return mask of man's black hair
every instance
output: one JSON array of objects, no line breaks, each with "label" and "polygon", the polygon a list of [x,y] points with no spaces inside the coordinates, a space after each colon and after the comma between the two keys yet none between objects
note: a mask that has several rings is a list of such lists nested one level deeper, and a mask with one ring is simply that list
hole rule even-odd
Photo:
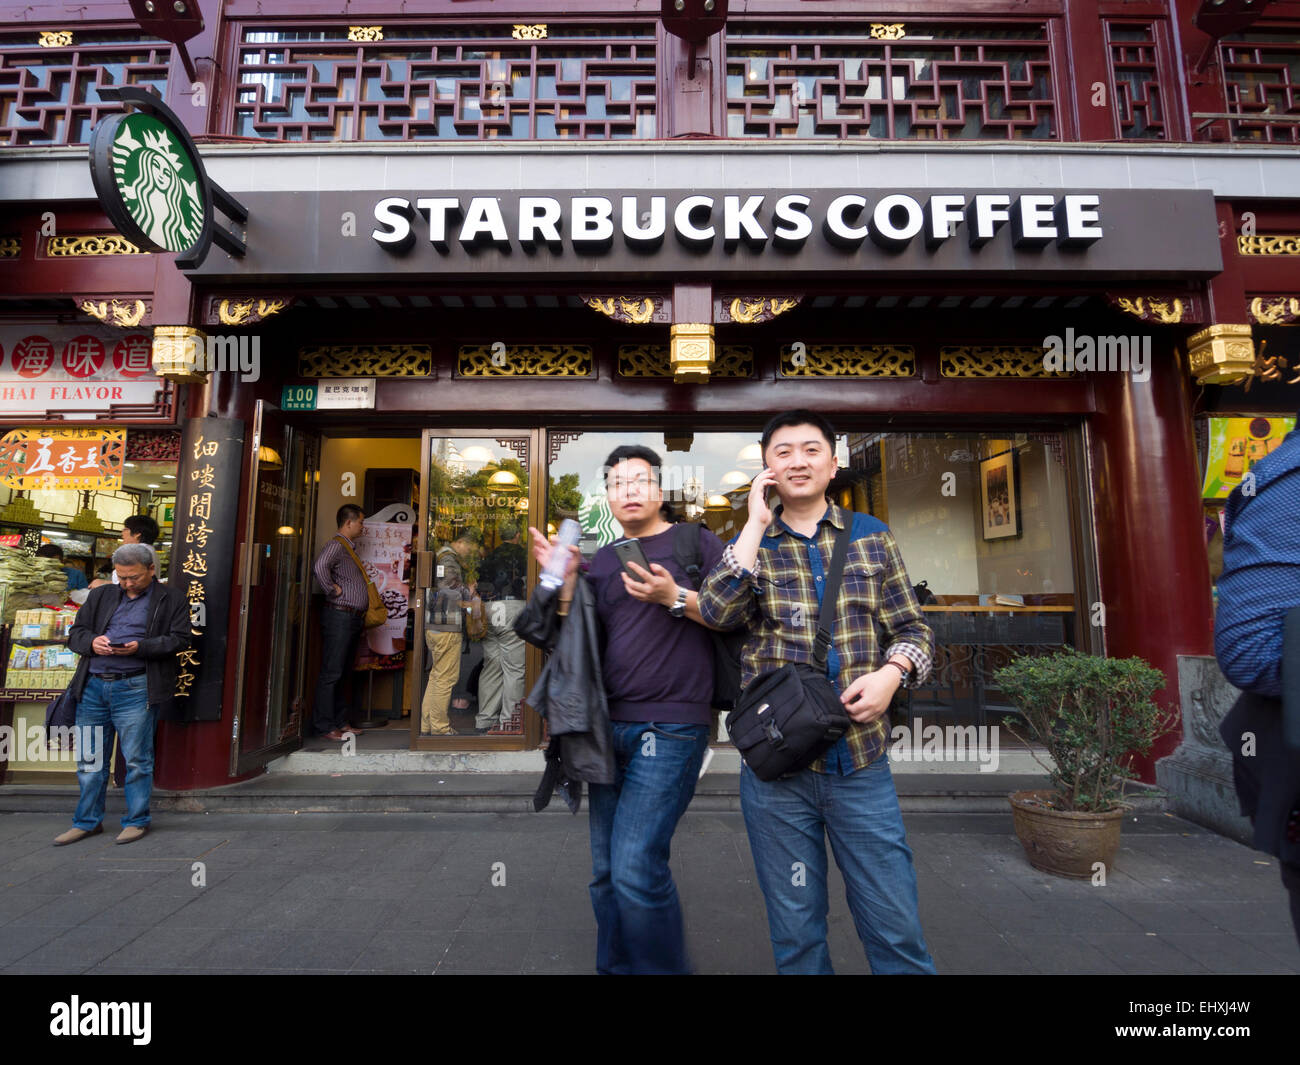
[{"label": "man's black hair", "polygon": [[363,517],[363,510],[358,506],[354,504],[344,504],[338,510],[336,516],[336,528],[342,528],[344,524],[353,519]]},{"label": "man's black hair", "polygon": [[661,476],[662,459],[656,452],[649,448],[639,445],[623,445],[614,449],[606,459],[603,468],[603,478],[607,484],[609,470],[622,462],[633,459],[641,459],[650,465],[656,484],[660,484]]},{"label": "man's black hair", "polygon": [[36,557],[42,557],[55,558],[62,561],[64,556],[62,550],[58,545],[52,544],[43,544],[35,552]]},{"label": "man's black hair", "polygon": [[763,429],[761,437],[761,449],[765,453],[775,432],[784,427],[800,425],[811,425],[822,434],[833,452],[835,448],[835,431],[831,423],[822,415],[806,409],[795,409],[778,414],[769,420]]},{"label": "man's black hair", "polygon": [[134,535],[140,538],[140,542],[152,545],[156,542],[159,532],[158,522],[150,515],[138,514],[130,516],[123,522],[123,526]]}]

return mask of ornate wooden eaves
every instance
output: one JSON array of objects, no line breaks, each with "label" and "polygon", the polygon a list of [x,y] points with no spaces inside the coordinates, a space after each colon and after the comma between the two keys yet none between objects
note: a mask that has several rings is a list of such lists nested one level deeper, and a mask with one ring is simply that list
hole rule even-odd
[{"label": "ornate wooden eaves", "polygon": [[756,324],[769,321],[799,306],[805,296],[796,294],[763,295],[721,294],[714,300],[714,321],[720,323]]},{"label": "ornate wooden eaves", "polygon": [[389,345],[317,345],[300,347],[298,351],[298,376],[304,378],[366,377],[435,377],[432,348],[428,345],[393,344]]},{"label": "ornate wooden eaves", "polygon": [[205,304],[204,325],[242,326],[256,324],[290,306],[293,297],[286,295],[267,297],[234,298],[219,296],[208,296]]},{"label": "ornate wooden eaves", "polygon": [[579,297],[586,306],[620,323],[637,325],[670,323],[672,319],[671,299],[663,295],[626,294],[622,295],[583,295]]},{"label": "ornate wooden eaves", "polygon": [[1300,321],[1300,296],[1276,296],[1274,297],[1254,297],[1249,304],[1250,317],[1253,322],[1263,325],[1273,325],[1294,324]]},{"label": "ornate wooden eaves", "polygon": [[1206,321],[1205,304],[1201,297],[1195,294],[1181,293],[1176,295],[1160,294],[1143,295],[1107,293],[1106,298],[1111,306],[1141,321],[1158,324],[1198,324]]},{"label": "ornate wooden eaves", "polygon": [[96,299],[87,297],[77,299],[77,307],[86,314],[109,326],[123,328],[133,328],[139,326],[152,324],[151,317],[152,307],[149,301],[139,298],[134,299],[126,298]]}]

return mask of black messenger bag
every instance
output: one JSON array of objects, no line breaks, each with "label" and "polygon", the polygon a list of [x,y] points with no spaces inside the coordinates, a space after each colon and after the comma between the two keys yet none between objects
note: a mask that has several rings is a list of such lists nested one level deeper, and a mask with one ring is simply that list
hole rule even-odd
[{"label": "black messenger bag", "polygon": [[823,754],[848,730],[851,720],[826,672],[834,613],[851,535],[851,524],[847,524],[837,537],[817,624],[813,664],[790,663],[758,675],[742,692],[736,709],[727,715],[726,723],[730,737],[746,763],[760,780],[771,781],[803,770]]}]

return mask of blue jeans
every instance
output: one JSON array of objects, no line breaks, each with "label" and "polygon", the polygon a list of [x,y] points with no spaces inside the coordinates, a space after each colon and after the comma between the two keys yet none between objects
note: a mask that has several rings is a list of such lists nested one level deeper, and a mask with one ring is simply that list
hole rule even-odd
[{"label": "blue jeans", "polygon": [[75,827],[89,831],[103,822],[113,740],[116,733],[127,769],[124,787],[126,812],[121,822],[123,827],[147,827],[150,823],[149,803],[153,779],[156,712],[148,703],[146,674],[107,681],[92,673],[88,677],[76,711],[79,797],[73,821]]},{"label": "blue jeans", "polygon": [[593,871],[590,893],[598,925],[597,972],[604,974],[672,974],[689,972],[680,905],[668,862],[673,831],[693,796],[708,739],[709,727],[702,725],[613,722],[613,740],[617,776],[614,785],[590,785],[590,831]]},{"label": "blue jeans", "polygon": [[915,874],[887,755],[849,775],[819,774],[806,769],[790,779],[761,782],[747,766],[742,765],[740,788],[742,808],[759,882],[765,898],[775,962],[779,973],[833,973],[827,943],[827,859],[824,836],[829,834],[833,855],[846,883],[848,904],[873,973],[935,973],[919,920]]},{"label": "blue jeans", "polygon": [[352,686],[352,669],[358,646],[364,630],[364,616],[335,609],[327,605],[322,607],[320,617],[322,641],[320,667],[315,694],[313,725],[319,735],[339,729],[348,723],[350,711],[349,700],[340,688]]}]

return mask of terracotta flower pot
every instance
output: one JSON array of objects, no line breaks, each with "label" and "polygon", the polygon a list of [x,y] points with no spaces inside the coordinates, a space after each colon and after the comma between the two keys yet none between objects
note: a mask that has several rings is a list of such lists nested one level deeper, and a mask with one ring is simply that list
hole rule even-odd
[{"label": "terracotta flower pot", "polygon": [[1046,790],[1014,792],[1009,798],[1012,809],[1015,831],[1032,867],[1064,877],[1087,879],[1093,876],[1095,863],[1102,862],[1107,873],[1111,869],[1119,846],[1122,821],[1125,813],[1123,809],[1102,813],[1070,812],[1053,809],[1049,806],[1056,793]]}]

